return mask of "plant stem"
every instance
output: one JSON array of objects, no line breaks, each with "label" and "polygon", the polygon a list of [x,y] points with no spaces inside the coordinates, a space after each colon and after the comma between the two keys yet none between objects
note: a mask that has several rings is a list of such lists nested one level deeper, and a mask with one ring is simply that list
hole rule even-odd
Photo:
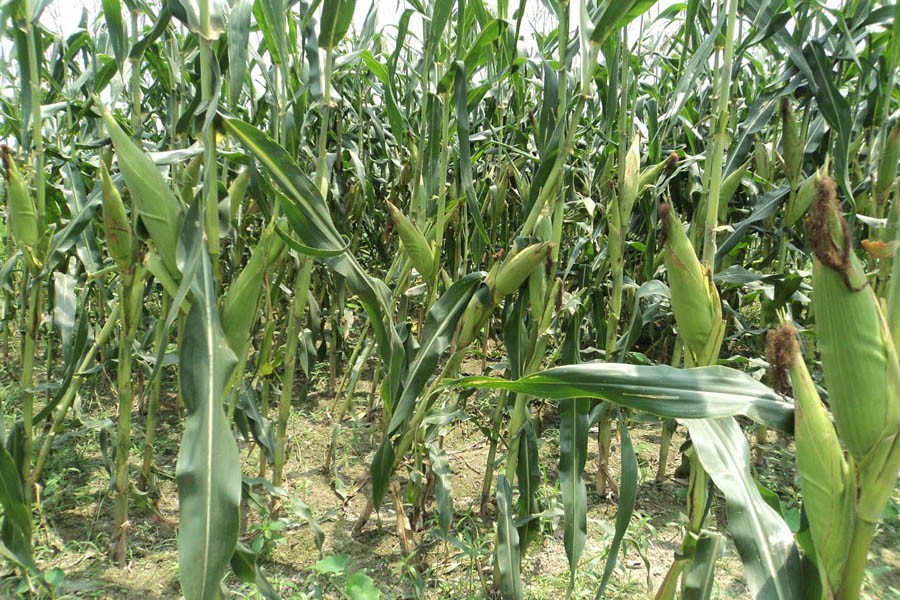
[{"label": "plant stem", "polygon": [[305,311],[311,276],[313,262],[311,257],[305,255],[302,260],[300,269],[296,272],[294,288],[293,301],[289,309],[284,362],[284,370],[281,396],[279,400],[278,414],[276,424],[274,459],[272,481],[274,486],[281,486],[283,470],[285,461],[286,432],[293,396],[293,388],[300,328],[302,317]]},{"label": "plant stem", "polygon": [[865,574],[865,568],[867,563],[868,553],[876,528],[876,524],[860,519],[856,519],[842,579],[836,595],[837,600],[855,600],[859,598]]},{"label": "plant stem", "polygon": [[[22,476],[28,480],[28,474],[31,470],[31,462],[33,439],[34,371],[36,336],[40,320],[43,287],[39,279],[28,274],[25,281],[30,284],[29,304],[26,319],[20,384],[23,395],[22,415],[23,423],[23,458],[20,467]],[[28,485],[24,491],[26,504],[30,505],[32,497],[32,486]]]},{"label": "plant stem", "polygon": [[115,305],[108,316],[106,322],[96,337],[91,347],[80,363],[71,383],[61,400],[49,432],[44,439],[31,476],[32,488],[34,483],[38,480],[49,453],[54,439],[61,429],[76,394],[81,377],[80,373],[87,371],[96,356],[105,345],[118,321],[120,309],[120,305]]},{"label": "plant stem", "polygon": [[723,63],[719,72],[719,86],[717,103],[716,128],[713,138],[709,168],[709,187],[706,205],[703,251],[703,259],[714,269],[716,249],[715,231],[717,226],[720,189],[723,176],[722,169],[724,151],[727,144],[729,115],[730,92],[734,54],[734,34],[736,19],[737,0],[728,0],[728,14]]},{"label": "plant stem", "polygon": [[[139,477],[139,484],[144,491],[148,487],[153,460],[153,447],[155,435],[157,413],[158,409],[160,393],[161,377],[156,377],[151,383],[150,394],[145,421],[145,435],[143,451],[143,459]],[[155,334],[154,347],[158,354],[167,341],[164,337],[164,330],[163,321],[168,313],[170,300],[168,294],[163,294],[160,315]]]}]

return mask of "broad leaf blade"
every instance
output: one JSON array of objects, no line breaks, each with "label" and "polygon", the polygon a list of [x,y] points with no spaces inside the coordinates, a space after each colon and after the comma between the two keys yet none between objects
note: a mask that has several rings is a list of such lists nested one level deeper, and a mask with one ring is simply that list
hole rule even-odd
[{"label": "broad leaf blade", "polygon": [[616,518],[614,535],[611,542],[601,584],[595,596],[596,600],[601,599],[615,568],[618,552],[627,530],[636,503],[638,486],[638,466],[636,454],[629,435],[626,420],[620,410],[618,424],[621,441],[621,472],[620,493]]},{"label": "broad leaf blade", "polygon": [[518,534],[515,525],[512,512],[512,490],[508,479],[502,474],[498,476],[497,491],[498,519],[497,530],[498,539],[496,547],[496,555],[497,567],[500,577],[501,596],[505,600],[518,600],[524,598],[524,592],[520,574],[520,552]]},{"label": "broad leaf blade", "polygon": [[784,401],[768,387],[744,373],[727,367],[717,366],[688,369],[678,369],[664,365],[644,366],[613,363],[586,363],[552,368],[512,381],[488,377],[471,377],[458,380],[455,384],[484,388],[499,388],[555,400],[580,397],[600,398],[620,405],[664,417],[689,419],[727,417],[741,414],[768,426],[784,431],[793,431],[793,406]]},{"label": "broad leaf blade", "polygon": [[[203,243],[195,242],[192,250],[201,254],[192,287],[193,303],[186,319],[180,347],[180,380],[187,416],[176,471],[180,512],[179,541],[179,566],[183,593],[188,600],[218,599],[220,582],[233,556],[239,533],[239,505],[241,493],[241,477],[238,450],[223,408],[223,396],[227,380],[238,361],[228,345],[218,317],[212,268]],[[197,211],[192,209],[190,217],[197,218]],[[197,236],[199,240],[199,223],[195,222]]]},{"label": "broad leaf blade", "polygon": [[320,48],[327,50],[335,47],[345,35],[352,21],[356,2],[352,0],[327,0],[323,5],[321,19],[321,30],[318,39]]},{"label": "broad leaf blade", "polygon": [[689,429],[692,442],[703,467],[725,496],[729,530],[743,562],[749,586],[754,597],[760,599],[787,599],[803,597],[800,558],[791,530],[777,512],[767,504],[760,494],[749,470],[749,447],[742,431],[733,418],[718,419],[694,419],[681,421]]}]

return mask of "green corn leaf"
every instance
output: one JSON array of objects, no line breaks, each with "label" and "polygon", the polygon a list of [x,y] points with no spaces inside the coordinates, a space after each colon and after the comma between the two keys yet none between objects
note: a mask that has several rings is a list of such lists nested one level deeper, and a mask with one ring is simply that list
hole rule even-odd
[{"label": "green corn leaf", "polygon": [[286,44],[285,15],[285,5],[284,0],[268,0],[268,1],[253,2],[254,14],[262,32],[273,63],[280,66],[289,54]]},{"label": "green corn leaf", "polygon": [[334,49],[347,32],[352,21],[356,0],[330,0],[323,3],[321,19],[321,29],[318,37],[319,47],[324,50]]},{"label": "green corn leaf", "polygon": [[248,346],[252,327],[256,320],[258,302],[263,285],[270,245],[277,242],[273,227],[265,231],[257,243],[248,262],[228,288],[222,303],[222,326],[229,345],[237,356],[244,356]]},{"label": "green corn leaf", "polygon": [[63,357],[67,364],[73,361],[72,353],[75,334],[76,318],[76,300],[75,291],[76,281],[75,277],[67,273],[53,272],[54,305],[53,312],[53,327],[60,335]]},{"label": "green corn leaf", "polygon": [[169,2],[164,2],[157,17],[156,22],[151,30],[147,34],[131,47],[129,54],[129,58],[139,61],[148,47],[152,44],[165,32],[172,17]]},{"label": "green corn leaf", "polygon": [[179,542],[179,565],[182,590],[187,600],[213,600],[219,598],[219,585],[235,551],[239,529],[239,506],[241,495],[241,476],[238,450],[223,407],[225,385],[238,360],[228,345],[216,309],[215,283],[210,262],[200,232],[199,215],[195,205],[189,216],[185,236],[190,236],[193,228],[195,239],[185,246],[185,260],[196,260],[197,266],[192,283],[193,302],[185,323],[179,353],[180,384],[187,415],[176,470],[180,511]]},{"label": "green corn leaf", "polygon": [[595,596],[595,600],[601,599],[615,568],[618,552],[627,530],[636,503],[638,487],[638,466],[636,454],[628,432],[627,421],[620,410],[618,424],[618,429],[621,440],[621,473],[620,492],[616,517],[614,535],[610,545],[601,583]]},{"label": "green corn leaf", "polygon": [[117,62],[120,70],[124,68],[125,61],[128,56],[128,40],[123,19],[120,0],[102,0],[104,18],[106,22],[110,41]]},{"label": "green corn leaf", "polygon": [[769,427],[785,431],[793,431],[793,406],[784,401],[768,387],[744,373],[724,366],[715,366],[687,369],[678,369],[664,365],[646,366],[597,362],[551,368],[511,381],[488,377],[470,377],[457,380],[453,384],[481,388],[505,389],[538,397],[558,400],[566,398],[587,397],[602,399],[633,409],[651,413],[661,417],[688,419],[726,417],[741,414]]},{"label": "green corn leaf", "polygon": [[244,544],[239,542],[236,546],[235,550],[230,562],[233,571],[240,580],[246,583],[253,583],[262,597],[266,600],[279,600],[281,597],[275,589],[262,573],[258,565],[259,556]]},{"label": "green corn leaf", "polygon": [[4,447],[0,445],[0,502],[4,511],[2,525],[2,542],[6,549],[9,557],[22,566],[34,572],[38,570],[33,558],[32,545],[32,527],[30,510],[25,501],[22,476],[10,452]]},{"label": "green corn leaf", "polygon": [[530,541],[539,534],[538,521],[531,516],[539,512],[537,498],[538,490],[541,480],[538,451],[538,443],[532,423],[527,418],[517,435],[518,441],[511,444],[511,448],[517,448],[518,452],[516,464],[516,479],[518,490],[517,512],[518,532],[520,543],[520,551],[524,554]]},{"label": "green corn leaf", "polygon": [[833,72],[834,60],[826,54],[823,43],[813,40],[803,51],[812,71],[815,97],[824,117],[835,133],[834,146],[835,168],[835,176],[846,198],[853,198],[852,189],[849,179],[850,143],[853,124],[851,110],[848,102],[837,88],[836,79]]},{"label": "green corn leaf", "polygon": [[431,462],[431,468],[435,478],[435,495],[437,503],[440,530],[444,536],[448,536],[453,514],[453,504],[451,490],[450,467],[446,451],[436,443],[428,443],[427,448]]},{"label": "green corn leaf", "polygon": [[583,474],[587,454],[589,401],[586,397],[560,400],[560,451],[559,474],[565,519],[564,528],[564,544],[569,564],[570,574],[570,589],[574,582],[577,566],[586,542],[587,521],[586,523],[587,503],[586,487]]},{"label": "green corn leaf", "polygon": [[285,150],[267,135],[251,125],[233,118],[223,118],[223,129],[237,138],[263,164],[287,195],[281,205],[295,234],[307,246],[316,250],[315,255],[323,258],[328,266],[345,277],[350,290],[359,296],[364,308],[369,316],[378,345],[381,358],[388,371],[383,390],[386,405],[392,406],[399,391],[404,351],[392,323],[390,293],[384,283],[369,276],[356,259],[347,251],[347,246],[331,219],[327,205],[314,185],[300,170],[296,163]]},{"label": "green corn leaf", "polygon": [[505,600],[519,600],[524,598],[524,592],[520,572],[520,554],[519,539],[512,512],[512,491],[509,481],[504,475],[499,474],[497,485],[497,498],[498,514],[497,525],[496,566],[500,576],[500,585],[501,597]]},{"label": "green corn leaf", "polygon": [[346,244],[332,222],[327,206],[311,180],[302,173],[294,161],[283,148],[267,135],[255,127],[238,119],[226,118],[223,122],[223,129],[241,141],[266,168],[299,211],[303,222],[304,230],[298,233],[305,244],[329,254],[337,254],[346,250]]},{"label": "green corn leaf", "polygon": [[246,76],[252,8],[253,4],[252,0],[236,0],[231,10],[228,23],[228,37],[229,79],[228,98],[232,106],[236,105],[239,101]]},{"label": "green corn leaf", "polygon": [[444,2],[435,2],[431,4],[432,12],[428,20],[425,35],[425,42],[423,56],[425,62],[426,68],[429,68],[433,61],[442,36],[450,17],[454,3],[450,1]]},{"label": "green corn leaf", "polygon": [[375,506],[379,506],[386,492],[394,465],[394,455],[392,438],[403,434],[421,393],[428,381],[433,375],[440,358],[449,345],[458,323],[482,277],[483,273],[473,273],[456,281],[434,304],[427,315],[424,333],[420,346],[408,368],[400,397],[393,409],[388,427],[370,468]]},{"label": "green corn leaf", "polygon": [[655,0],[621,0],[608,2],[594,24],[594,29],[590,37],[590,43],[596,47],[602,46],[610,35],[647,10],[655,4]]},{"label": "green corn leaf", "polygon": [[473,183],[472,164],[470,149],[468,112],[468,83],[464,64],[456,60],[455,67],[454,95],[457,123],[457,131],[459,146],[459,162],[467,204],[469,212],[473,219],[477,229],[485,244],[489,244],[489,239],[482,217]]},{"label": "green corn leaf", "polygon": [[799,553],[790,529],[780,516],[761,496],[749,470],[750,453],[746,438],[734,418],[712,419],[686,419],[679,422],[688,427],[697,456],[712,480],[725,496],[729,530],[742,560],[751,594],[758,600],[779,599],[798,599],[804,597]]},{"label": "green corn leaf", "polygon": [[[564,545],[569,565],[569,592],[573,591],[578,564],[586,542],[587,532],[587,496],[584,474],[588,445],[589,415],[591,407],[591,400],[587,398],[560,399],[559,452],[559,477],[564,513]],[[562,349],[562,358],[565,364],[580,364],[580,317],[577,315],[569,321]],[[516,332],[522,328],[515,327]]]},{"label": "green corn leaf", "polygon": [[716,563],[724,551],[725,547],[725,536],[719,533],[703,530],[697,541],[692,562],[684,577],[684,585],[683,600],[703,600],[712,597],[712,592],[715,581]]}]

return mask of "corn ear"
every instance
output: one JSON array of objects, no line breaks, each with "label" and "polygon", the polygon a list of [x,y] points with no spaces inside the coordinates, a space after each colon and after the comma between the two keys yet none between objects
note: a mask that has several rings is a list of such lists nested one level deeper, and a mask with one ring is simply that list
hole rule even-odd
[{"label": "corn ear", "polygon": [[413,266],[427,282],[431,282],[436,274],[437,263],[431,245],[417,227],[395,206],[391,203],[387,202],[392,221],[399,234],[401,242]]},{"label": "corn ear", "polygon": [[808,519],[822,578],[830,590],[836,590],[840,583],[847,555],[853,525],[856,488],[854,472],[847,463],[832,421],[816,390],[799,350],[795,329],[791,324],[785,323],[778,329],[768,333],[768,357],[777,387],[789,377],[795,400],[795,436],[797,468],[800,478],[805,510]]},{"label": "corn ear", "polygon": [[[816,182],[816,195],[807,224],[809,241],[815,257],[813,272],[813,306],[825,380],[837,430],[848,451],[858,464],[883,462],[884,442],[887,438],[896,437],[900,428],[900,367],[890,331],[874,292],[868,283],[861,265],[851,249],[849,230],[839,211],[835,181],[829,177],[821,177]],[[861,466],[860,479],[864,478]]]},{"label": "corn ear", "polygon": [[246,193],[250,179],[250,169],[245,167],[232,182],[228,189],[230,219],[234,219],[240,206],[246,197]]},{"label": "corn ear", "polygon": [[191,159],[184,171],[181,183],[181,199],[186,204],[190,204],[193,200],[195,187],[197,186],[200,178],[200,174],[204,159],[203,154],[198,154]]},{"label": "corn ear", "polygon": [[619,212],[619,224],[622,228],[630,218],[634,203],[637,198],[639,190],[640,180],[639,170],[640,166],[640,139],[638,135],[635,135],[625,157],[625,164],[622,184],[618,194]]},{"label": "corn ear", "polygon": [[2,154],[2,160],[7,183],[7,211],[8,227],[13,239],[20,247],[33,248],[39,242],[39,228],[35,205],[24,181],[9,153],[9,148],[3,145]]},{"label": "corn ear", "polygon": [[815,194],[815,182],[821,175],[817,173],[815,176],[808,178],[791,198],[788,203],[785,214],[785,219],[784,223],[786,227],[791,227],[795,224],[805,215],[811,204]]},{"label": "corn ear", "polygon": [[879,202],[887,196],[896,177],[900,160],[900,123],[895,127],[890,133],[879,161],[874,189],[874,196]]},{"label": "corn ear", "polygon": [[662,222],[665,244],[663,256],[666,266],[671,294],[671,303],[678,327],[687,348],[693,356],[693,365],[709,364],[717,355],[724,331],[720,301],[709,267],[701,264],[692,245],[685,234],[681,223],[669,203],[660,206],[660,218]]},{"label": "corn ear", "polygon": [[103,107],[102,117],[117,154],[119,167],[129,191],[133,205],[149,233],[166,267],[174,276],[179,272],[176,264],[175,253],[183,216],[180,203],[151,159],[120,127],[108,110]]},{"label": "corn ear", "polygon": [[472,343],[488,319],[494,307],[494,303],[491,297],[491,292],[487,282],[496,272],[499,267],[495,263],[485,281],[476,291],[470,299],[457,327],[457,331],[454,349],[460,350]]},{"label": "corn ear", "polygon": [[120,194],[112,181],[105,164],[101,160],[101,184],[104,230],[107,238],[109,254],[122,272],[130,272],[133,268],[135,256],[133,238],[131,229]]},{"label": "corn ear", "polygon": [[731,200],[735,194],[747,170],[747,163],[732,172],[721,182],[719,200],[719,220],[723,222],[727,221],[728,207]]},{"label": "corn ear", "polygon": [[517,253],[509,257],[501,264],[493,278],[489,276],[486,281],[492,293],[492,297],[495,306],[504,297],[515,292],[520,287],[533,271],[537,267],[547,260],[553,247],[552,242],[541,242],[529,246]]},{"label": "corn ear", "polygon": [[785,173],[790,181],[795,181],[800,175],[802,166],[803,148],[799,131],[790,98],[786,96],[782,98],[781,108],[782,126],[782,140],[783,156]]},{"label": "corn ear", "polygon": [[728,175],[722,182],[720,189],[720,203],[727,205],[735,194],[747,169],[747,165],[745,164]]},{"label": "corn ear", "polygon": [[678,165],[679,158],[677,153],[672,152],[663,160],[656,164],[645,169],[640,173],[638,189],[639,192],[647,186],[655,183],[663,172],[672,173]]},{"label": "corn ear", "polygon": [[487,275],[481,288],[471,298],[460,320],[457,330],[455,348],[459,350],[466,347],[475,339],[494,309],[504,297],[517,291],[541,263],[548,260],[554,246],[550,241],[530,245],[509,256],[501,263],[495,263]]},{"label": "corn ear", "polygon": [[761,139],[757,138],[754,143],[754,157],[757,175],[764,180],[769,181],[773,180],[774,171],[770,152],[766,145]]}]

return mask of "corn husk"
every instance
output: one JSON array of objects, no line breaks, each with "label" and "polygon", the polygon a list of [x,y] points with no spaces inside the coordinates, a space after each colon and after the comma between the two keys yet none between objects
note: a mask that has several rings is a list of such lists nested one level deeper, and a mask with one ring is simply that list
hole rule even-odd
[{"label": "corn husk", "polygon": [[900,422],[900,367],[888,325],[874,292],[868,284],[861,264],[851,250],[849,230],[839,210],[835,182],[829,177],[823,177],[816,181],[816,196],[808,221],[809,241],[815,256],[813,274],[813,307],[826,385],[837,430],[848,451],[861,468],[864,463],[879,464],[885,461],[885,440],[898,435]]},{"label": "corn husk", "polygon": [[387,202],[392,221],[400,237],[401,243],[414,268],[418,271],[427,282],[431,282],[437,271],[437,264],[432,246],[421,232],[399,209],[389,202]]},{"label": "corn husk", "polygon": [[783,156],[785,173],[789,181],[794,181],[799,177],[801,173],[803,154],[803,146],[792,105],[788,97],[783,97],[781,106],[782,126],[782,140]]},{"label": "corn husk", "polygon": [[881,199],[887,196],[893,184],[896,177],[900,160],[900,123],[891,131],[891,132],[886,142],[884,150],[879,160],[877,175],[874,187],[875,198]]},{"label": "corn husk", "polygon": [[789,376],[795,399],[795,436],[797,468],[803,493],[804,507],[809,523],[821,574],[829,589],[834,590],[840,584],[853,527],[856,484],[854,472],[847,463],[832,421],[818,394],[800,353],[794,327],[785,322],[780,329],[771,331],[768,336],[768,357],[777,381],[780,373]]},{"label": "corn husk", "polygon": [[488,276],[486,282],[491,291],[495,306],[504,297],[517,291],[533,271],[537,267],[547,260],[553,247],[552,242],[541,242],[529,246],[515,254],[506,258],[497,271],[494,277]]},{"label": "corn husk", "polygon": [[230,219],[234,219],[238,209],[245,199],[251,173],[249,168],[244,168],[232,182],[228,188],[229,208]]},{"label": "corn husk", "polygon": [[108,252],[122,272],[132,271],[135,258],[133,235],[120,194],[112,181],[105,164],[101,160],[101,184],[104,230],[107,238]]},{"label": "corn husk", "polygon": [[815,180],[821,175],[817,174],[816,176],[808,178],[800,187],[794,196],[789,200],[786,210],[784,223],[786,227],[791,227],[797,223],[806,213],[812,203],[815,193]]},{"label": "corn husk", "polygon": [[671,205],[665,204],[660,207],[660,219],[663,225],[665,244],[663,255],[667,270],[673,310],[679,330],[687,348],[691,352],[693,365],[709,364],[717,356],[724,332],[720,300],[709,267],[700,263],[697,255]]},{"label": "corn husk", "polygon": [[8,148],[4,146],[2,154],[3,165],[7,182],[7,209],[8,227],[14,241],[19,247],[33,248],[39,242],[39,226],[34,202],[20,173],[14,161],[10,158]]}]

